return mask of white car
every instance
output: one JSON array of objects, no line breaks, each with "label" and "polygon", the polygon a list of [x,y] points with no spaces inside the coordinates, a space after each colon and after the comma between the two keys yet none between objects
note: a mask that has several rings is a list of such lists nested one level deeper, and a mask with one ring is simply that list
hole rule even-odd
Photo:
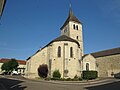
[{"label": "white car", "polygon": [[20,74],[16,71],[12,71],[12,75],[18,75]]}]

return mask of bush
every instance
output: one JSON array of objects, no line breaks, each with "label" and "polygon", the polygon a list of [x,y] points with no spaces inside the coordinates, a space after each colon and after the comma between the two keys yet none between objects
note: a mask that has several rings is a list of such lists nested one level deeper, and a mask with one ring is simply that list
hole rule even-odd
[{"label": "bush", "polygon": [[52,79],[50,77],[46,77],[48,78],[43,79],[48,81]]},{"label": "bush", "polygon": [[71,78],[67,78],[67,79],[64,80],[66,81],[72,81],[72,79]]},{"label": "bush", "polygon": [[56,79],[60,79],[61,75],[59,71],[60,70],[55,70],[53,73],[53,78]]},{"label": "bush", "polygon": [[78,78],[77,74],[76,76],[75,74],[74,79]]},{"label": "bush", "polygon": [[82,76],[82,78],[87,80],[94,79],[98,77],[98,72],[96,71],[83,71]]},{"label": "bush", "polygon": [[76,74],[72,80],[74,81],[78,81],[79,79],[79,78]]},{"label": "bush", "polygon": [[46,78],[48,74],[48,66],[45,64],[43,64],[39,66],[38,69],[38,75],[42,78]]},{"label": "bush", "polygon": [[63,81],[59,78],[54,77],[52,78],[50,79],[52,80],[59,80]]},{"label": "bush", "polygon": [[77,79],[80,81],[82,81],[82,78],[80,77]]},{"label": "bush", "polygon": [[58,79],[61,81],[65,81],[67,79],[63,78]]}]

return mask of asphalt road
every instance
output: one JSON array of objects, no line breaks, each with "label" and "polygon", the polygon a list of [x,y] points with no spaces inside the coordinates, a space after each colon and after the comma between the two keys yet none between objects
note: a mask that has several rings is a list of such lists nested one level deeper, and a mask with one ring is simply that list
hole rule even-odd
[{"label": "asphalt road", "polygon": [[61,84],[63,85],[59,84],[55,84],[46,82],[35,81],[31,80],[19,80],[4,78],[0,78],[0,82],[8,89],[6,90],[84,90],[82,86],[67,85]]},{"label": "asphalt road", "polygon": [[90,87],[86,87],[87,90],[120,90],[120,81],[118,82],[116,82],[102,85],[94,86]]},{"label": "asphalt road", "polygon": [[87,85],[87,87],[84,85],[74,85],[73,83],[73,85],[57,84],[56,84],[45,82],[36,81],[24,79],[25,80],[19,80],[4,78],[0,78],[0,83],[2,83],[7,89],[8,90],[120,90],[120,81],[112,83],[101,85],[95,86],[91,86]]}]

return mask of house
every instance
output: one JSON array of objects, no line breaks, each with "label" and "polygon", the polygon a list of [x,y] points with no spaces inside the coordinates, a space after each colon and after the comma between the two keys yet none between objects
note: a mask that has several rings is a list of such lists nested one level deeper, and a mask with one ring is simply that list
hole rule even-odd
[{"label": "house", "polygon": [[[26,73],[25,72],[25,68],[26,62],[25,60],[15,60],[17,61],[19,65],[18,68],[18,72],[22,74]],[[0,60],[0,73],[2,73],[1,67],[3,64],[4,63],[8,62],[12,59],[2,58]]]}]

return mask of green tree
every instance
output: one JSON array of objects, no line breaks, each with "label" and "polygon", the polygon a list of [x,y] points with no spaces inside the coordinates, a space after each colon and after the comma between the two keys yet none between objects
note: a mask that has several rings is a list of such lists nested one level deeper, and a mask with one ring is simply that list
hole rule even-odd
[{"label": "green tree", "polygon": [[3,64],[1,68],[3,72],[5,69],[5,72],[12,72],[13,70],[17,70],[18,65],[19,66],[17,61],[15,60],[17,59],[11,59],[11,60]]},{"label": "green tree", "polygon": [[8,72],[10,68],[9,65],[9,63],[7,62],[5,63],[3,63],[1,67],[2,71],[6,70],[4,71],[7,72]]}]

